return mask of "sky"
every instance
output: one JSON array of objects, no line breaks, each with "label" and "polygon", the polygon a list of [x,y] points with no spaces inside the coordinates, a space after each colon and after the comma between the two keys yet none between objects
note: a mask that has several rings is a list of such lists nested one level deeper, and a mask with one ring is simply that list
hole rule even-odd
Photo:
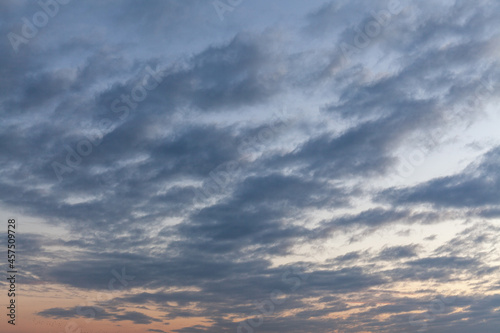
[{"label": "sky", "polygon": [[[407,1],[403,0],[184,0],[87,0],[0,0],[0,204],[2,253],[6,252],[8,219],[16,219],[16,325],[7,323],[9,281],[0,279],[1,333],[255,333],[427,332],[432,333],[498,332],[500,325],[500,151],[498,99],[500,72],[500,2],[492,0]],[[7,257],[2,254],[2,276],[7,275]]]}]

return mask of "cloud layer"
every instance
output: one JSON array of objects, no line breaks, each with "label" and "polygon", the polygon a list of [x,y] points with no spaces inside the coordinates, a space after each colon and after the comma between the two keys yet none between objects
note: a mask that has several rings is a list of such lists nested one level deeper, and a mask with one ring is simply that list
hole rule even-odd
[{"label": "cloud layer", "polygon": [[[499,3],[492,1],[406,2],[402,1],[292,1],[288,3],[175,1],[71,2],[49,2],[55,12],[42,27],[35,13],[44,11],[40,4],[4,1],[1,6],[0,91],[0,163],[0,199],[7,212],[42,220],[39,226],[20,236],[25,264],[22,280],[27,286],[55,285],[89,295],[104,292],[108,297],[83,304],[72,298],[72,305],[41,308],[31,315],[49,320],[88,319],[156,332],[406,332],[424,329],[428,332],[492,332],[500,326],[498,234],[500,210],[500,142],[487,125],[498,120],[494,112],[500,74],[497,60],[500,49]],[[57,234],[43,233],[45,223],[62,231]]]}]

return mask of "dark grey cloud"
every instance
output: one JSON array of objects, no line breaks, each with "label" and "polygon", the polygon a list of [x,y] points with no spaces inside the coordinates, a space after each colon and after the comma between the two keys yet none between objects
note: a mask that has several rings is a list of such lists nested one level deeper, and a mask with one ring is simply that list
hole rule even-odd
[{"label": "dark grey cloud", "polygon": [[47,309],[38,313],[39,316],[55,318],[72,318],[78,316],[80,316],[97,320],[101,320],[112,317],[112,314],[108,313],[105,309],[98,307],[85,307],[80,307],[62,309],[64,308],[53,308]]},{"label": "dark grey cloud", "polygon": [[142,313],[134,311],[128,311],[130,312],[126,312],[123,314],[115,315],[115,321],[131,321],[136,324],[149,324],[153,322],[161,322],[161,320],[150,317]]},{"label": "dark grey cloud", "polygon": [[95,320],[99,320],[110,319],[114,321],[131,321],[136,324],[149,324],[153,322],[161,322],[161,320],[156,319],[135,311],[128,311],[121,314],[112,314],[107,312],[103,309],[95,306],[90,307],[80,307],[64,309],[60,308],[53,308],[42,311],[38,313],[38,316],[56,318],[63,318],[65,319],[79,316],[89,318]]},{"label": "dark grey cloud", "polygon": [[404,258],[408,258],[417,256],[417,250],[418,246],[413,244],[411,245],[401,246],[387,247],[382,250],[379,255],[379,258],[383,260],[395,260]]}]

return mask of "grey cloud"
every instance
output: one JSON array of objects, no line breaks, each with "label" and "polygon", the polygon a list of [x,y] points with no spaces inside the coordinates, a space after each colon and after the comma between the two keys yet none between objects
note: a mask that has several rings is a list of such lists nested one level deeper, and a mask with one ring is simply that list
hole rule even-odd
[{"label": "grey cloud", "polygon": [[481,207],[498,204],[500,184],[496,167],[500,161],[500,148],[494,148],[483,156],[481,163],[471,165],[461,173],[456,175],[439,178],[418,185],[414,187],[399,189],[386,189],[379,194],[380,199],[394,203],[406,205],[420,203],[432,203],[432,205],[439,207],[455,207],[459,208],[474,207]]},{"label": "grey cloud", "polygon": [[399,246],[391,247],[387,247],[382,250],[379,255],[379,258],[383,260],[392,260],[405,258],[409,258],[417,256],[417,250],[419,246],[412,244],[413,245]]}]

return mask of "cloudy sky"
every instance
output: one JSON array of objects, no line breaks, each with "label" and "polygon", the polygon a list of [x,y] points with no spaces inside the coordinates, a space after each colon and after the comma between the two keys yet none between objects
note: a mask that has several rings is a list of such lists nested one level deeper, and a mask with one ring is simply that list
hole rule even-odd
[{"label": "cloudy sky", "polygon": [[[7,218],[17,219],[18,286],[16,326],[8,325],[5,314],[7,280],[0,280],[3,313],[0,331],[8,333],[77,333],[366,332],[497,332],[500,325],[500,148],[498,99],[500,72],[500,3],[495,0],[400,1],[396,0],[184,0],[36,1],[0,0],[0,211],[4,252]],[[2,276],[8,266],[2,258]]]}]

